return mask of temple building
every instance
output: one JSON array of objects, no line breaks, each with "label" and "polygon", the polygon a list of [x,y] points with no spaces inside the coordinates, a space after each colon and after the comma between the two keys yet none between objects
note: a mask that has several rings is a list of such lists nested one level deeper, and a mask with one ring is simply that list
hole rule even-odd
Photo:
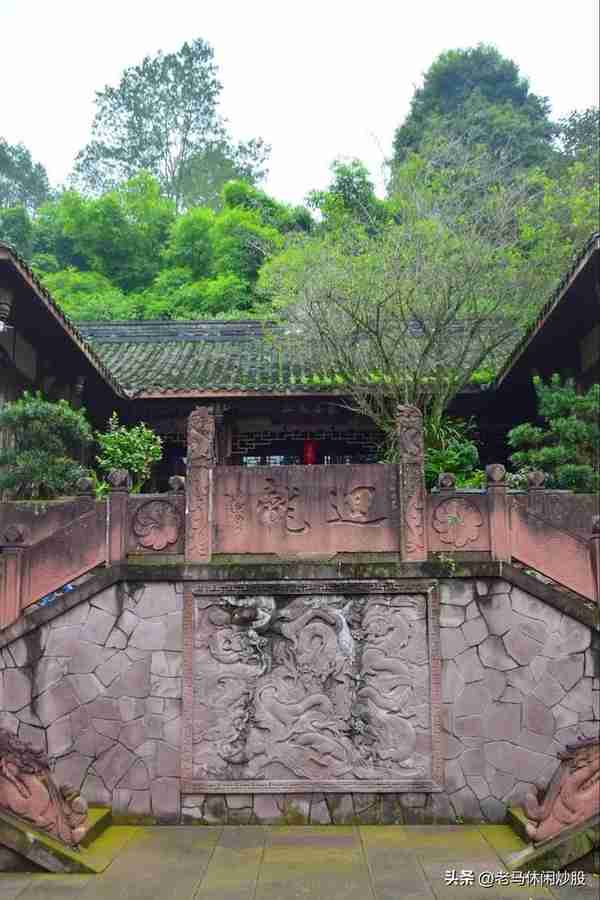
[{"label": "temple building", "polygon": [[[152,487],[163,489],[170,475],[183,473],[186,453],[185,425],[190,411],[200,404],[213,408],[217,427],[217,463],[225,465],[347,464],[376,462],[383,439],[370,421],[348,410],[342,386],[322,383],[301,360],[273,345],[257,321],[116,321],[73,324],[67,319],[25,263],[7,245],[0,245],[0,402],[15,398],[24,388],[39,389],[50,399],[63,397],[86,408],[95,427],[103,428],[114,409],[125,423],[144,421],[163,437],[164,457]],[[490,387],[469,386],[454,399],[448,411],[457,416],[474,417],[479,427],[482,463],[506,458],[505,436],[509,427],[536,416],[532,374],[548,376],[555,372],[574,376],[582,390],[600,378],[600,234],[593,235]]]}]

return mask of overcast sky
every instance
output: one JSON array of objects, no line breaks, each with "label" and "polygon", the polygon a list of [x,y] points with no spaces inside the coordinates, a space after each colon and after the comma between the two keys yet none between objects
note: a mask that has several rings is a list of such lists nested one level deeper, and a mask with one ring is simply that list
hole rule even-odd
[{"label": "overcast sky", "polygon": [[122,70],[159,51],[174,52],[187,40],[201,37],[213,46],[223,86],[221,113],[229,120],[231,133],[238,139],[260,136],[273,146],[266,189],[282,200],[300,203],[309,190],[326,186],[330,162],[339,157],[357,157],[365,161],[376,180],[390,151],[394,130],[406,115],[413,91],[433,59],[445,49],[471,46],[481,41],[495,44],[502,54],[515,60],[536,93],[550,97],[554,117],[598,103],[598,0],[500,0],[362,0],[212,0],[4,0],[0,0],[0,76],[3,87],[0,114],[0,135],[11,143],[23,142],[47,169],[54,185],[67,179],[76,152],[87,142],[94,111],[94,91],[118,83]]}]

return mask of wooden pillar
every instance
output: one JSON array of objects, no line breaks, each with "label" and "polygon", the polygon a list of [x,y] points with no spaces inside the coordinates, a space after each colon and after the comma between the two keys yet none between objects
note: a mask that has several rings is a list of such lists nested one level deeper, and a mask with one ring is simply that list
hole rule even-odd
[{"label": "wooden pillar", "polygon": [[402,562],[427,561],[427,531],[425,522],[426,508],[426,496],[424,474],[424,446],[422,414],[418,408],[411,406],[399,406],[397,412],[397,435],[399,454],[399,468],[398,472],[400,511],[400,554]]},{"label": "wooden pillar", "polygon": [[185,485],[186,495],[186,516],[185,561],[189,563],[201,563],[210,561],[213,547],[213,472],[215,465],[215,420],[209,407],[197,407],[189,416],[187,434],[187,468]]},{"label": "wooden pillar", "polygon": [[126,557],[127,523],[127,511],[129,491],[131,486],[131,477],[128,471],[124,469],[117,469],[110,472],[107,479],[110,485],[110,491],[108,499],[107,553],[107,564],[111,565],[124,561]]},{"label": "wooden pillar", "polygon": [[498,464],[491,464],[486,467],[487,485],[487,493],[490,523],[491,557],[495,560],[507,562],[511,562],[511,541],[505,466]]}]

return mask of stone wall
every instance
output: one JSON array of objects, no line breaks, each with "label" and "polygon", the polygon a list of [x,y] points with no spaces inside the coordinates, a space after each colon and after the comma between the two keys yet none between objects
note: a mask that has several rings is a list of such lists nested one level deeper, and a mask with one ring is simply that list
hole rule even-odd
[{"label": "stone wall", "polygon": [[182,595],[178,585],[160,583],[143,585],[117,585],[78,605],[0,650],[0,674],[1,724],[37,747],[43,747],[53,760],[57,781],[80,787],[89,803],[111,805],[120,814],[152,816],[161,821],[179,820],[179,771],[181,712],[181,619]]},{"label": "stone wall", "polygon": [[0,724],[50,753],[58,780],[81,788],[90,803],[111,804],[119,816],[148,817],[160,822],[231,823],[416,823],[481,820],[502,821],[507,803],[520,802],[531,784],[546,784],[558,764],[557,753],[580,737],[596,735],[600,726],[598,633],[505,580],[452,579],[441,581],[442,747],[445,760],[445,790],[435,793],[184,794],[180,802],[182,694],[182,583],[120,583],[29,631],[0,650]]}]

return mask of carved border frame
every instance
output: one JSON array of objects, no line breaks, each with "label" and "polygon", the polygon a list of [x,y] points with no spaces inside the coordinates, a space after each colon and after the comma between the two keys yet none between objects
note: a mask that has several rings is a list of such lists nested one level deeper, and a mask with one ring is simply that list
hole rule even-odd
[{"label": "carved border frame", "polygon": [[[246,794],[333,793],[430,793],[444,791],[444,764],[442,752],[441,715],[441,675],[440,608],[438,582],[427,579],[388,579],[373,581],[345,580],[341,581],[205,582],[188,583],[184,591],[183,626],[183,646],[181,788],[181,794]],[[202,780],[193,778],[194,658],[195,598],[199,596],[214,596],[220,594],[243,596],[263,595],[295,597],[313,594],[351,594],[363,596],[373,594],[425,594],[430,674],[430,700],[432,763],[431,778],[414,778],[375,780],[339,779],[334,781],[280,780]]]}]

